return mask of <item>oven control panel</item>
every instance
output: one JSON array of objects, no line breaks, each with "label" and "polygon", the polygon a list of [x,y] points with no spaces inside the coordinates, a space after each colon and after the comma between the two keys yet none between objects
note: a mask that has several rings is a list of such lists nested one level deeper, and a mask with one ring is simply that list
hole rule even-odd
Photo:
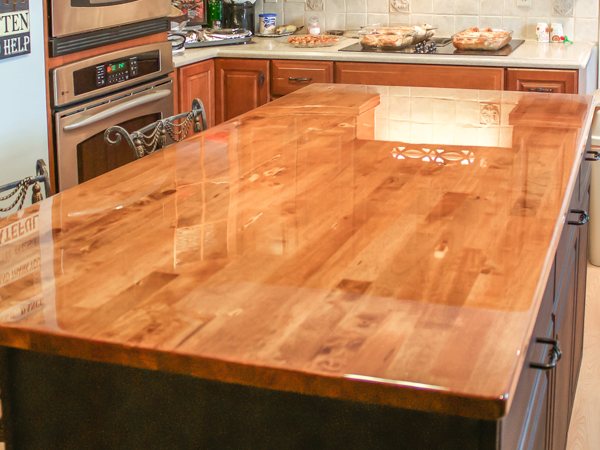
[{"label": "oven control panel", "polygon": [[161,72],[161,65],[160,52],[158,50],[141,53],[130,53],[120,58],[114,58],[101,60],[92,65],[88,65],[73,72],[73,83],[75,95],[89,94],[104,88],[128,82],[137,78],[152,76]]},{"label": "oven control panel", "polygon": [[61,108],[65,106],[120,90],[147,81],[166,76],[174,70],[172,58],[172,51],[171,42],[163,41],[124,49],[98,55],[70,63],[56,68],[52,71],[53,97],[53,107]]}]

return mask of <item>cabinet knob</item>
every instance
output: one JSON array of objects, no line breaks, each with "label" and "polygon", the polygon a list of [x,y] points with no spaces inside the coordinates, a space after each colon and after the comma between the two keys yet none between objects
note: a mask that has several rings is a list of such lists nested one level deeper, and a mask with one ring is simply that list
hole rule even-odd
[{"label": "cabinet knob", "polygon": [[600,152],[596,151],[588,151],[586,152],[588,155],[590,155],[585,158],[586,161],[590,161],[593,162],[600,161]]},{"label": "cabinet knob", "polygon": [[259,87],[262,87],[264,84],[265,80],[265,76],[263,72],[260,72],[258,76],[258,83]]},{"label": "cabinet knob", "polygon": [[289,78],[288,76],[288,80],[292,82],[304,83],[312,81],[312,78],[308,77],[294,77],[290,76]]},{"label": "cabinet knob", "polygon": [[579,214],[579,219],[575,221],[568,221],[567,223],[570,225],[582,226],[589,222],[590,217],[588,213],[587,212],[583,210],[574,209],[569,211],[570,214]]},{"label": "cabinet knob", "polygon": [[562,356],[558,339],[546,338],[540,338],[536,338],[536,343],[540,343],[550,345],[552,345],[550,360],[548,363],[544,363],[532,362],[528,365],[532,368],[543,370],[549,370],[555,368],[558,362]]}]

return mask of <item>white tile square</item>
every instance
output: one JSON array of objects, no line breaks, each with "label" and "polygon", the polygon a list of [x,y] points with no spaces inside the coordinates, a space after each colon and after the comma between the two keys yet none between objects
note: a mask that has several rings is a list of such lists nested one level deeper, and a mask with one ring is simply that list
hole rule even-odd
[{"label": "white tile square", "polygon": [[367,8],[367,12],[370,13],[384,13],[386,14],[386,16],[389,11],[389,0],[366,0]]},{"label": "white tile square", "polygon": [[356,13],[346,13],[346,28],[349,30],[358,29],[362,26],[367,26],[367,13],[354,14]]},{"label": "white tile square", "polygon": [[479,15],[479,0],[455,0],[454,5],[454,13],[462,15]]},{"label": "white tile square", "polygon": [[332,13],[345,13],[346,11],[346,1],[344,0],[325,0],[324,5],[324,10],[325,10],[327,14]]},{"label": "white tile square", "polygon": [[433,13],[433,0],[412,0],[410,6],[410,10],[411,14],[418,14]]},{"label": "white tile square", "polygon": [[364,0],[346,0],[345,5],[346,3],[346,12],[349,13],[366,13],[367,11],[367,2]]},{"label": "white tile square", "polygon": [[432,12],[436,14],[454,14],[454,0],[433,0]]}]

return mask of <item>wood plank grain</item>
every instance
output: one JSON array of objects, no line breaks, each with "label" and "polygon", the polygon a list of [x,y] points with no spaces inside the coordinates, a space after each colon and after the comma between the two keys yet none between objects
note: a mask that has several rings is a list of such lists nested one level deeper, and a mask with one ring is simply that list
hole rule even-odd
[{"label": "wood plank grain", "polygon": [[[592,114],[590,97],[445,90],[314,84],[140,160],[68,190],[22,213],[24,217],[50,210],[30,251],[42,257],[38,271],[0,288],[0,310],[40,297],[43,309],[0,325],[0,344],[61,355],[167,371],[259,387],[482,418],[500,418],[510,406],[560,232]],[[402,141],[389,138],[395,131],[394,119],[409,115],[410,126]],[[498,124],[480,119],[480,113],[492,103],[499,107]],[[7,250],[1,264],[18,267],[30,253],[19,255]],[[558,104],[564,121],[544,121]],[[2,219],[0,227],[12,226],[18,216]],[[432,133],[444,123],[445,135]]]}]

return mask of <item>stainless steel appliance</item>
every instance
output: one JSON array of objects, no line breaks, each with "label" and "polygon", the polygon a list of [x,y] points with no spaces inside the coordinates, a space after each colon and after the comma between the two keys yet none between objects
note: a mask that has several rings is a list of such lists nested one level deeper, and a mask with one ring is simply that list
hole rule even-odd
[{"label": "stainless steel appliance", "polygon": [[173,92],[172,81],[167,75],[173,70],[170,42],[164,42],[131,48],[83,60],[57,68],[53,72],[53,82],[54,116],[58,188],[62,190],[87,180],[132,161],[134,156],[126,144],[108,146],[104,141],[104,131],[110,126],[119,125],[131,132],[159,119],[173,115]]},{"label": "stainless steel appliance", "polygon": [[50,48],[51,56],[56,56],[111,43],[168,30],[169,26],[166,18],[171,10],[171,0],[51,0],[50,5],[50,17],[51,29]]},{"label": "stainless steel appliance", "polygon": [[158,18],[165,17],[170,13],[171,0],[51,0],[51,14],[52,36],[57,37],[81,33]]}]

